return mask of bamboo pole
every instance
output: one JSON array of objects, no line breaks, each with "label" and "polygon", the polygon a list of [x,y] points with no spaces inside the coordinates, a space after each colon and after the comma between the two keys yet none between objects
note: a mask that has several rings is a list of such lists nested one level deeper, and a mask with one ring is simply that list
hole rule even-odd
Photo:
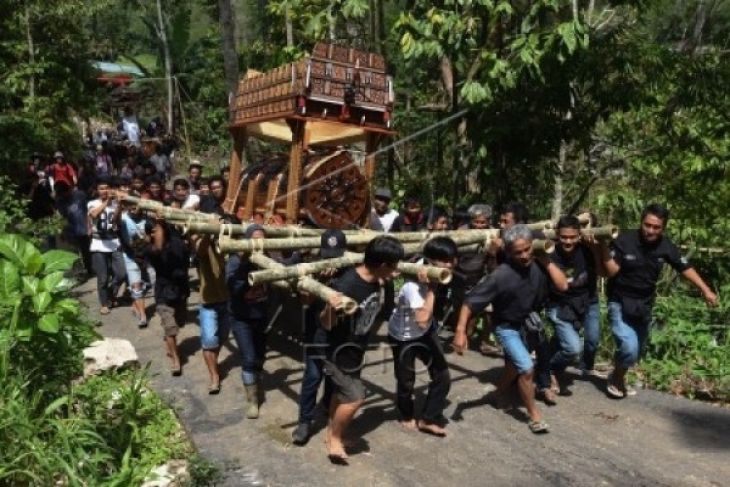
[{"label": "bamboo pole", "polygon": [[[299,249],[314,248],[319,248],[322,240],[318,237],[293,237],[291,238],[273,238],[245,240],[233,240],[229,239],[219,242],[220,250],[225,253]],[[476,243],[481,243],[499,234],[497,233],[490,234],[483,231],[459,231],[455,232],[441,232],[437,233],[415,232],[387,234],[387,236],[402,242],[414,242],[435,236],[448,236],[458,244],[464,245]],[[371,233],[347,235],[347,245],[365,245],[375,238],[385,234]]]},{"label": "bamboo pole", "polygon": [[[618,227],[609,225],[609,226],[596,227],[592,228],[585,228],[580,231],[580,234],[585,237],[592,237],[596,239],[615,239],[619,233]],[[546,238],[554,240],[558,238],[558,230],[547,229],[543,231]]]},{"label": "bamboo pole", "polygon": [[[533,250],[537,252],[552,253],[554,250],[554,243],[552,240],[540,239],[534,239],[532,243]],[[409,243],[404,245],[405,254],[410,255],[422,253],[426,242],[420,243]],[[468,252],[474,252],[484,248],[487,245],[477,244],[466,244],[458,246],[459,253]],[[488,245],[489,240],[484,243]]]},{"label": "bamboo pole", "polygon": [[[297,284],[297,290],[308,292],[327,302],[335,295],[340,293],[308,276],[298,277]],[[252,253],[250,257],[251,261],[256,265],[264,269],[272,269],[277,270],[286,268],[287,267],[268,257],[261,253]],[[346,296],[342,296],[340,308],[347,314],[353,314],[358,308],[358,304],[353,300]]]},{"label": "bamboo pole", "polygon": [[[287,280],[321,272],[327,269],[341,268],[361,264],[364,258],[363,254],[347,252],[343,257],[322,260],[314,262],[299,264],[292,266],[285,266],[253,272],[249,274],[249,283],[253,285],[280,280]],[[443,284],[448,284],[452,278],[451,270],[433,266],[399,262],[398,267],[399,271],[405,274],[414,275],[424,272],[430,280]]]},{"label": "bamboo pole", "polygon": [[412,263],[399,262],[398,266],[398,270],[404,274],[417,275],[422,272],[425,272],[429,280],[441,284],[449,284],[452,279],[452,273],[450,269],[427,265],[423,265]]},{"label": "bamboo pole", "polygon": [[[191,221],[181,223],[185,233],[221,234],[230,236],[235,235],[244,235],[247,229],[254,224],[250,223],[234,224],[227,224],[215,221]],[[318,230],[292,226],[262,226],[267,237],[297,237],[308,236],[320,239]]]}]

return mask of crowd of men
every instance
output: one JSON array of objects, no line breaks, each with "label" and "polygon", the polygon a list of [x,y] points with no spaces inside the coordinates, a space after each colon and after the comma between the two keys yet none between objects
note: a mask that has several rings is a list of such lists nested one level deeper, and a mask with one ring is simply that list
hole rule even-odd
[{"label": "crowd of men", "polygon": [[[502,354],[506,365],[500,378],[491,388],[488,399],[498,408],[514,385],[529,415],[529,430],[543,434],[550,429],[535,401],[555,405],[560,394],[569,394],[568,366],[577,366],[585,376],[601,376],[594,368],[600,337],[598,278],[608,277],[608,320],[617,346],[612,371],[606,378],[606,395],[619,400],[635,392],[626,384],[626,372],[637,363],[649,337],[657,279],[664,264],[669,264],[699,289],[709,306],[717,305],[717,297],[664,234],[670,213],[657,203],[644,208],[638,229],[623,232],[612,242],[581,237],[581,222],[571,214],[558,220],[555,252],[547,254],[533,252],[534,233],[527,227],[527,210],[519,203],[506,204],[496,216],[488,204],[475,204],[457,222],[442,208],[423,209],[418,197],[406,197],[402,212],[391,209],[391,191],[383,188],[374,191],[370,228],[386,233],[367,244],[362,264],[321,272],[316,278],[339,293],[326,303],[304,293],[299,296],[306,309],[303,329],[304,373],[301,387],[298,424],[293,433],[293,443],[304,446],[310,437],[317,408],[327,412],[326,448],[332,463],[347,464],[346,430],[368,394],[360,375],[368,342],[381,323],[387,322],[388,339],[393,351],[396,403],[402,428],[445,437],[447,421],[443,414],[451,384],[443,328],[454,330],[451,346],[459,355],[465,351],[480,319],[484,322],[476,340],[481,352]],[[183,373],[176,337],[185,320],[190,289],[189,266],[197,267],[200,297],[198,320],[204,362],[209,373],[208,393],[217,394],[221,387],[218,360],[220,348],[232,333],[240,354],[247,418],[258,418],[263,393],[262,380],[272,287],[250,284],[248,277],[257,267],[246,254],[222,255],[209,235],[183,235],[159,215],[149,215],[119,197],[122,192],[175,207],[193,209],[233,220],[222,208],[228,178],[226,172],[203,179],[200,165],[191,164],[186,177],[173,177],[170,191],[164,189],[170,173],[162,155],[154,161],[108,160],[102,145],[90,164],[93,181],[84,187],[86,164],[77,170],[58,152],[47,168],[52,203],[68,221],[64,234],[80,250],[88,273],[96,276],[100,314],[108,314],[117,303],[122,286],[127,288],[138,327],[148,326],[146,297],[152,286],[172,375]],[[398,263],[406,258],[402,244],[387,233],[420,230],[439,231],[455,228],[489,229],[494,223],[502,233],[484,249],[461,251],[452,239],[441,234],[427,241],[419,258],[426,264],[453,270],[454,279],[449,286],[432,283],[425,274],[406,281],[398,290],[394,284]],[[324,231],[318,253],[269,254],[273,261],[284,264],[343,256],[347,238],[340,230]],[[416,359],[426,366],[430,380],[424,405],[416,411],[414,399]],[[266,238],[266,227],[254,224],[248,226],[245,239]],[[340,312],[343,295],[359,304],[352,315]],[[36,159],[29,168],[35,175],[34,191],[40,186]],[[324,383],[324,391],[317,407],[318,391]]]}]

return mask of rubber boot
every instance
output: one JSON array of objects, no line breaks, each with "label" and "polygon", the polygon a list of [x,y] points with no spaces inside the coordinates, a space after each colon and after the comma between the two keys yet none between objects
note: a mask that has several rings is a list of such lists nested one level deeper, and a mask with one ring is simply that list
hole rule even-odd
[{"label": "rubber boot", "polygon": [[246,403],[245,413],[246,417],[250,419],[254,419],[258,418],[259,414],[258,386],[255,383],[250,385],[244,385],[246,396],[247,405]]}]

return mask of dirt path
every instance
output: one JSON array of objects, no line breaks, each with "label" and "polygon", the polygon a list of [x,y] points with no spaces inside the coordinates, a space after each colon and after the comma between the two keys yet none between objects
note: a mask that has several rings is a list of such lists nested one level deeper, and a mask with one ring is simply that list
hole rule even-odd
[{"label": "dirt path", "polygon": [[[115,309],[104,320],[99,330],[105,336],[126,338],[134,344],[143,364],[150,361],[154,387],[173,404],[202,454],[224,467],[225,486],[252,485],[351,485],[356,486],[453,485],[457,486],[548,485],[715,486],[730,485],[730,410],[642,389],[637,396],[620,402],[606,399],[599,384],[576,379],[571,397],[561,398],[558,407],[542,407],[552,433],[537,437],[529,432],[521,409],[496,410],[482,401],[484,385],[498,375],[501,360],[487,358],[473,352],[461,356],[449,355],[453,383],[445,416],[451,420],[446,440],[400,430],[395,424],[394,391],[390,352],[387,346],[368,352],[363,376],[371,392],[364,409],[354,422],[354,429],[363,436],[349,467],[334,467],[325,457],[322,430],[304,447],[290,446],[290,434],[296,423],[301,372],[298,322],[278,323],[271,331],[265,377],[266,397],[259,420],[244,420],[240,364],[233,341],[222,349],[223,390],[218,396],[207,395],[207,374],[200,349],[194,310],[198,297],[194,294],[189,301],[191,322],[182,331],[180,340],[185,362],[182,378],[169,376],[158,320],[142,331],[135,326],[129,306]],[[92,317],[99,316],[93,279],[78,289]],[[424,385],[424,376],[420,376],[420,391]]]}]

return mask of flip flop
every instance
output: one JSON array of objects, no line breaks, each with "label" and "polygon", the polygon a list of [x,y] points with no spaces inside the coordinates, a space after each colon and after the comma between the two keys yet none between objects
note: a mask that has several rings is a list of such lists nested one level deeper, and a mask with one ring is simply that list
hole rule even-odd
[{"label": "flip flop", "polygon": [[612,373],[608,375],[607,380],[606,392],[609,397],[615,399],[624,399],[627,394],[614,384],[613,383],[613,375]]},{"label": "flip flop", "polygon": [[530,431],[535,434],[543,434],[549,432],[549,426],[546,422],[541,420],[537,421],[531,420],[528,424]]},{"label": "flip flop", "polygon": [[211,395],[216,395],[220,393],[221,389],[220,383],[216,383],[218,384],[211,384],[208,389],[208,394]]}]

